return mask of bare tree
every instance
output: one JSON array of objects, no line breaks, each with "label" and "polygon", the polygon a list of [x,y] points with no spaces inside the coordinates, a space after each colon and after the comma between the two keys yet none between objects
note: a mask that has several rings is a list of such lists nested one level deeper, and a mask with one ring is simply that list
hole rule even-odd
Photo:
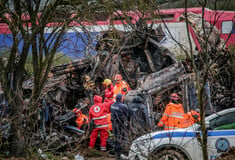
[{"label": "bare tree", "polygon": [[[37,130],[36,124],[37,125],[39,110],[39,105],[38,101],[42,90],[47,79],[55,55],[60,48],[62,43],[67,40],[65,34],[68,29],[71,29],[71,22],[76,20],[77,24],[83,22],[87,17],[91,17],[89,12],[86,11],[92,6],[89,6],[89,2],[79,1],[57,0],[59,1],[49,0],[44,1],[40,0],[27,1],[21,0],[13,1],[9,0],[5,0],[0,2],[0,15],[1,21],[7,28],[5,36],[8,37],[10,32],[9,57],[6,63],[4,62],[3,58],[0,58],[0,71],[1,75],[0,80],[4,94],[10,104],[10,119],[11,129],[9,141],[11,153],[17,156],[26,153],[27,149],[30,145],[32,141],[32,136]],[[25,104],[25,96],[22,89],[22,84],[26,77],[25,66],[27,58],[31,53],[32,57],[34,82],[32,93],[28,96],[29,100]],[[25,124],[23,124],[23,120],[26,120]]]}]

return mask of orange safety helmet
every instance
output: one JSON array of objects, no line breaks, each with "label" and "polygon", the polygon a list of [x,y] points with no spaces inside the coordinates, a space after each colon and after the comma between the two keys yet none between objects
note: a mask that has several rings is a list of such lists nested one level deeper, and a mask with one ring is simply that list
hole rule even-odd
[{"label": "orange safety helmet", "polygon": [[109,79],[105,79],[102,84],[108,86],[113,82]]},{"label": "orange safety helmet", "polygon": [[174,93],[173,92],[170,96],[171,99],[174,100],[178,100],[179,98],[178,94]]},{"label": "orange safety helmet", "polygon": [[115,81],[118,80],[122,80],[122,76],[120,74],[116,74],[115,77]]}]

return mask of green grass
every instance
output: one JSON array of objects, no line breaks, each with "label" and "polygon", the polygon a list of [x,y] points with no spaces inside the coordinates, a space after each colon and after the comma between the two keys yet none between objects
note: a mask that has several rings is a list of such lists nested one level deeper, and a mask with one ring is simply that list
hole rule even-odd
[{"label": "green grass", "polygon": [[[57,53],[54,58],[52,66],[54,66],[70,62],[71,61],[73,60],[69,57],[67,56],[65,56],[61,53]],[[32,56],[29,56],[27,59],[25,66],[25,68],[28,74],[32,76],[33,74],[33,69],[32,60]]]}]

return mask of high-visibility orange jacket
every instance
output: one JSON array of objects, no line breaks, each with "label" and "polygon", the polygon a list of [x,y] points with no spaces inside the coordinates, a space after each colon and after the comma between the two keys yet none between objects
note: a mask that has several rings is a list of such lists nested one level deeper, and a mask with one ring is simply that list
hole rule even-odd
[{"label": "high-visibility orange jacket", "polygon": [[193,110],[189,112],[184,114],[184,118],[182,122],[180,123],[182,124],[181,127],[184,128],[188,127],[194,124],[195,123],[199,122],[200,120],[200,114],[195,111],[193,111]]},{"label": "high-visibility orange jacket", "polygon": [[201,119],[200,118],[200,114],[197,112],[193,110],[191,110],[191,111],[186,114],[188,114],[190,118],[193,123],[199,122]]},{"label": "high-visibility orange jacket", "polygon": [[111,113],[109,113],[108,115],[107,113],[107,118],[108,126],[108,130],[112,131],[112,126],[111,117]]},{"label": "high-visibility orange jacket", "polygon": [[80,129],[84,123],[85,124],[88,123],[88,117],[86,115],[82,114],[79,114],[81,115],[77,117],[76,122],[78,127],[76,128]]},{"label": "high-visibility orange jacket", "polygon": [[131,89],[126,81],[122,80],[121,79],[120,83],[116,84],[118,83],[115,84],[114,89],[114,98],[116,98],[116,95],[120,93],[120,94],[124,95],[128,92],[127,91],[131,90]]},{"label": "high-visibility orange jacket", "polygon": [[163,125],[165,126],[165,130],[171,130],[179,128],[184,128],[183,124],[182,126],[182,122],[184,119],[184,110],[182,104],[175,104],[170,102],[166,107],[165,111],[164,112],[160,121],[159,120],[158,126],[163,126]]},{"label": "high-visibility orange jacket", "polygon": [[187,113],[189,121],[188,124],[189,122],[188,126],[185,127],[187,127],[195,123],[198,123],[200,120],[200,114],[197,112],[193,110]]}]

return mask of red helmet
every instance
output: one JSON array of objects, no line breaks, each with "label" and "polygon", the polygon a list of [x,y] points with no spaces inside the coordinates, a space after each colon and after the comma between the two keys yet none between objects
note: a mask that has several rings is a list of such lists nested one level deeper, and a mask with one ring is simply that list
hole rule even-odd
[{"label": "red helmet", "polygon": [[179,98],[178,94],[174,93],[173,92],[170,96],[170,97],[173,101],[174,98],[174,100],[178,100]]},{"label": "red helmet", "polygon": [[77,117],[78,114],[82,114],[82,113],[78,108],[74,108],[76,109],[73,109],[73,114],[74,112]]},{"label": "red helmet", "polygon": [[115,76],[115,80],[122,80],[122,76],[120,74],[116,74]]}]

